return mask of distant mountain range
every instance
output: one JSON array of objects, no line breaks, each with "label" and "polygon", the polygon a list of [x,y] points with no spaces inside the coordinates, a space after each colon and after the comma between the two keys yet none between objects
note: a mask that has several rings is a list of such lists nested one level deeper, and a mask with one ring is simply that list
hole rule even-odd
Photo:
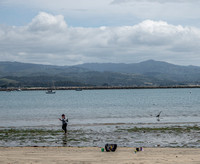
[{"label": "distant mountain range", "polygon": [[0,87],[15,87],[19,86],[24,87],[44,87],[51,86],[53,81],[56,86],[161,86],[184,85],[195,85],[200,84],[200,67],[194,66],[181,66],[159,61],[149,60],[139,63],[129,64],[117,63],[88,63],[79,65],[71,66],[57,66],[47,65],[33,64],[14,62],[0,62]]},{"label": "distant mountain range", "polygon": [[116,72],[124,73],[137,74],[142,74],[155,73],[174,74],[181,74],[192,73],[196,73],[200,71],[200,67],[190,66],[181,66],[172,64],[165,62],[156,61],[152,60],[148,60],[140,63],[128,64],[121,63],[117,64],[111,63],[90,63],[78,65],[75,67],[78,67],[88,69],[94,71],[105,72],[103,71]]}]

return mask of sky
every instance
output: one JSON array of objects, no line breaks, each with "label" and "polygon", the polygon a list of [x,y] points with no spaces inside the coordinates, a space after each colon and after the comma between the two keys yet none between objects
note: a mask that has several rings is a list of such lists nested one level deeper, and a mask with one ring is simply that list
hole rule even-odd
[{"label": "sky", "polygon": [[57,65],[73,65],[85,63],[136,63],[150,59],[167,62],[180,65],[195,65],[200,66],[200,0],[72,0],[0,0],[0,61],[13,61],[31,63]]}]

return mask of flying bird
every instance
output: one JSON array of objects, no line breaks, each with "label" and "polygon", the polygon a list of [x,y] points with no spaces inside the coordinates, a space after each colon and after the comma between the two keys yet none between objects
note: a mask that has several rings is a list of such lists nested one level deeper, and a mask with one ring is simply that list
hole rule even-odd
[{"label": "flying bird", "polygon": [[161,110],[158,115],[155,117],[157,117],[157,121],[160,121],[160,115],[162,112]]},{"label": "flying bird", "polygon": [[155,117],[159,118],[162,111],[160,111],[158,115]]}]

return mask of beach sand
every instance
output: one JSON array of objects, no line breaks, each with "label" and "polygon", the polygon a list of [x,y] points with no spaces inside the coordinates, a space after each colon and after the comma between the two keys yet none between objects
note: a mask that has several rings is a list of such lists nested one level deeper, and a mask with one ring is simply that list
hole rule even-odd
[{"label": "beach sand", "polygon": [[200,164],[200,149],[186,148],[144,148],[144,151],[135,153],[133,148],[118,148],[116,152],[101,152],[101,148],[93,147],[86,147],[82,148],[74,147],[10,147],[6,148],[4,147],[0,147],[0,164],[21,164],[26,163],[33,164],[37,163],[38,164],[47,164],[56,163],[61,164],[65,163],[70,164],[76,164],[83,163],[81,164],[94,163],[111,163],[122,164],[120,163],[127,164]]}]

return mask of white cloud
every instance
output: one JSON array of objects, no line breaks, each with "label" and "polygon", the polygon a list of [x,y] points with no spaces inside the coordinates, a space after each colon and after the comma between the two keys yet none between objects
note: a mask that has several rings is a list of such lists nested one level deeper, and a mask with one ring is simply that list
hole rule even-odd
[{"label": "white cloud", "polygon": [[40,12],[39,15],[36,16],[29,25],[29,29],[34,31],[38,31],[55,30],[57,31],[64,30],[67,28],[67,25],[65,21],[64,20],[64,16],[60,15],[55,16],[48,14],[44,12]]},{"label": "white cloud", "polygon": [[171,23],[176,24],[191,25],[200,26],[200,9],[199,11],[200,4],[200,0],[72,0],[57,0],[59,1],[51,0],[14,0],[1,0],[0,7],[9,9],[8,11],[18,12],[15,10],[20,10],[20,14],[24,8],[25,13],[20,15],[20,18],[15,19],[27,19],[30,13],[28,11],[36,13],[40,11],[50,12],[51,13],[64,15],[70,25],[76,26],[95,27],[107,25],[112,26],[131,25],[147,19],[156,20],[164,20]]},{"label": "white cloud", "polygon": [[179,64],[188,64],[199,65],[200,57],[200,28],[176,26],[163,21],[159,21],[145,20],[138,24],[130,26],[108,27],[88,28],[67,26],[62,15],[52,15],[47,13],[41,12],[26,26],[18,27],[4,26],[0,26],[0,60],[18,61],[48,64],[65,65],[70,65],[89,62],[120,62],[131,63],[149,59],[162,60]]},{"label": "white cloud", "polygon": [[136,3],[134,2],[141,3],[145,2],[150,3],[199,3],[199,0],[188,0],[190,1],[186,0],[114,0],[110,3],[112,4],[116,4],[129,3]]}]

